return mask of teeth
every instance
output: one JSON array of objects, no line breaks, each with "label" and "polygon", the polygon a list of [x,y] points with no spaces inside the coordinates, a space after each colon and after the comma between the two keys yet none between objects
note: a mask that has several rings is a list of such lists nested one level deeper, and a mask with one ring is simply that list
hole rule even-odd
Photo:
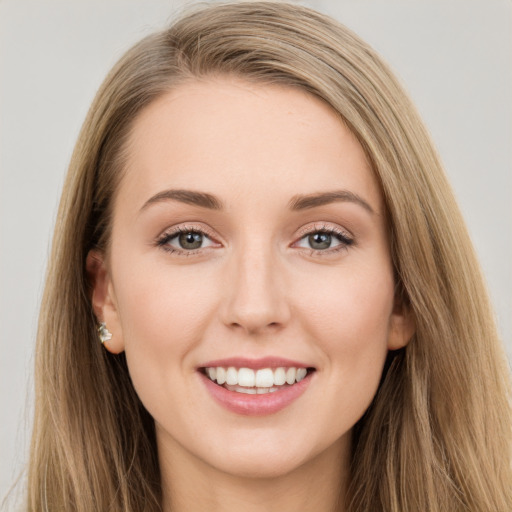
[{"label": "teeth", "polygon": [[246,388],[235,385],[233,386],[229,385],[225,385],[226,389],[237,392],[245,394],[265,394],[274,392],[279,390],[279,387],[261,388],[251,387],[253,388]]},{"label": "teeth", "polygon": [[304,368],[298,368],[296,372],[296,381],[299,382],[304,379],[307,373],[307,370]]},{"label": "teeth", "polygon": [[253,370],[252,369],[244,368],[240,368],[238,372],[238,384],[239,386],[250,387],[254,387],[255,385],[255,374]]},{"label": "teeth", "polygon": [[257,370],[256,375],[256,387],[262,388],[271,387],[274,385],[274,375],[272,369],[267,368],[263,369]]},{"label": "teeth", "polygon": [[286,372],[284,368],[277,368],[274,372],[274,384],[277,385],[284,385],[286,381]]},{"label": "teeth", "polygon": [[[216,370],[216,378],[218,384],[221,385],[225,383],[226,381],[226,370],[222,367],[218,367],[214,370]],[[211,379],[214,380],[216,380],[215,379]]]},{"label": "teeth", "polygon": [[286,382],[290,385],[294,384],[295,383],[296,375],[296,369],[292,367],[291,367],[286,370]]},{"label": "teeth", "polygon": [[230,367],[227,369],[226,376],[226,384],[230,385],[234,385],[238,384],[238,373],[235,367]]},{"label": "teeth", "polygon": [[242,368],[228,367],[227,369],[223,367],[210,367],[205,369],[206,375],[213,381],[221,385],[225,384],[225,388],[244,393],[253,394],[260,394],[277,391],[280,388],[275,386],[293,385],[295,382],[299,382],[305,378],[307,374],[307,369],[302,367],[298,368],[293,367],[283,368],[265,368],[255,371],[249,368]]}]

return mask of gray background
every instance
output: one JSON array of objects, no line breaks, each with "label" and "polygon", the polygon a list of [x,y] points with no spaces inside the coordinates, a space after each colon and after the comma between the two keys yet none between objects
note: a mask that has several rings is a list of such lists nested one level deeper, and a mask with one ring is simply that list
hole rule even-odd
[{"label": "gray background", "polygon": [[[146,0],[101,1],[97,0],[0,0],[0,391],[0,500],[23,468],[31,423],[33,347],[39,303],[55,213],[63,179],[76,137],[94,93],[108,70],[127,48],[145,34],[166,24],[185,2]],[[312,0],[304,3],[336,17],[373,45],[393,67],[417,104],[440,152],[483,266],[509,357],[512,353],[512,97],[512,2],[505,0],[423,0],[419,1],[345,0]]]}]

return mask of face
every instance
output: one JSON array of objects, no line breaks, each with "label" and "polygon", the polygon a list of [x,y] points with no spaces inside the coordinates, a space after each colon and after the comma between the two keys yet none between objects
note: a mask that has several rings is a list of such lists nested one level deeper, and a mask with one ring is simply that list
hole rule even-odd
[{"label": "face", "polygon": [[296,89],[251,84],[227,78],[183,85],[148,106],[135,122],[129,143],[129,161],[115,200],[111,252],[105,260],[98,253],[89,255],[89,265],[98,260],[93,302],[98,317],[106,322],[114,337],[104,345],[112,352],[125,351],[133,384],[141,400],[154,419],[160,452],[176,451],[226,473],[257,476],[285,474],[330,451],[348,446],[351,429],[368,407],[378,387],[387,350],[403,347],[411,335],[407,317],[394,300],[394,285],[383,200],[360,144],[333,111],[319,100]]}]

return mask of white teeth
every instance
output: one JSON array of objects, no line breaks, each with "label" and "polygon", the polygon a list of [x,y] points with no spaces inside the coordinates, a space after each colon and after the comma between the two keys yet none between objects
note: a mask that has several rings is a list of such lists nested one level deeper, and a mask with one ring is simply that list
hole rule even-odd
[{"label": "white teeth", "polygon": [[226,383],[229,385],[237,385],[238,383],[238,373],[235,367],[230,367],[227,369],[226,376]]},{"label": "white teeth", "polygon": [[271,387],[274,385],[274,377],[272,369],[268,368],[264,368],[266,369],[261,369],[256,372],[256,387],[262,388]]},{"label": "white teeth", "polygon": [[298,368],[296,372],[296,381],[299,382],[304,379],[307,373],[307,370],[304,368]]},{"label": "white teeth", "polygon": [[213,381],[220,385],[224,385],[229,389],[234,387],[239,388],[244,388],[243,392],[251,394],[259,393],[258,394],[277,391],[281,387],[285,385],[292,385],[304,379],[307,374],[307,369],[303,367],[298,368],[292,367],[285,368],[281,367],[273,369],[271,368],[264,368],[256,371],[252,369],[243,367],[238,369],[234,367],[209,367],[205,369],[206,375]]},{"label": "white teeth", "polygon": [[216,370],[216,379],[218,384],[221,385],[225,383],[226,381],[226,370],[222,367],[217,367]]},{"label": "white teeth", "polygon": [[279,390],[279,387],[262,388],[258,388],[254,387],[250,388],[246,388],[239,386],[226,385],[225,387],[230,391],[234,391],[239,393],[248,394],[265,394],[274,392]]},{"label": "white teeth", "polygon": [[287,369],[286,374],[286,382],[290,385],[294,384],[295,383],[296,375],[296,369],[292,367],[291,367]]},{"label": "white teeth", "polygon": [[274,372],[274,384],[277,385],[284,385],[286,381],[286,372],[284,368],[277,368]]},{"label": "white teeth", "polygon": [[250,387],[254,387],[255,385],[255,374],[254,370],[247,368],[240,368],[238,371],[238,384],[239,386]]}]

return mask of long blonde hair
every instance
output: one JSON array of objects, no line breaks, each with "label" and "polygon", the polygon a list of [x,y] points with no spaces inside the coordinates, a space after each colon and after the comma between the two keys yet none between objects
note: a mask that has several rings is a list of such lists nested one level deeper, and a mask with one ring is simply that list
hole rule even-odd
[{"label": "long blonde hair", "polygon": [[389,354],[380,386],[373,403],[355,427],[347,508],[350,512],[449,511],[512,511],[510,372],[499,340],[481,274],[466,229],[430,139],[409,99],[378,55],[349,30],[326,16],[297,5],[269,2],[247,2],[210,6],[189,13],[166,30],[147,37],[127,52],[104,81],[86,118],[72,158],[59,210],[39,323],[36,371],[36,409],[29,470],[28,511],[160,511],[160,482],[153,421],[140,402],[131,384],[124,356],[109,354],[98,341],[84,258],[92,247],[106,250],[110,240],[111,206],[123,170],[126,138],[134,121],[146,105],[181,82],[214,75],[231,75],[264,84],[280,84],[305,90],[333,107],[362,144],[382,190],[388,213],[397,290],[414,314],[417,330],[408,347]]}]

